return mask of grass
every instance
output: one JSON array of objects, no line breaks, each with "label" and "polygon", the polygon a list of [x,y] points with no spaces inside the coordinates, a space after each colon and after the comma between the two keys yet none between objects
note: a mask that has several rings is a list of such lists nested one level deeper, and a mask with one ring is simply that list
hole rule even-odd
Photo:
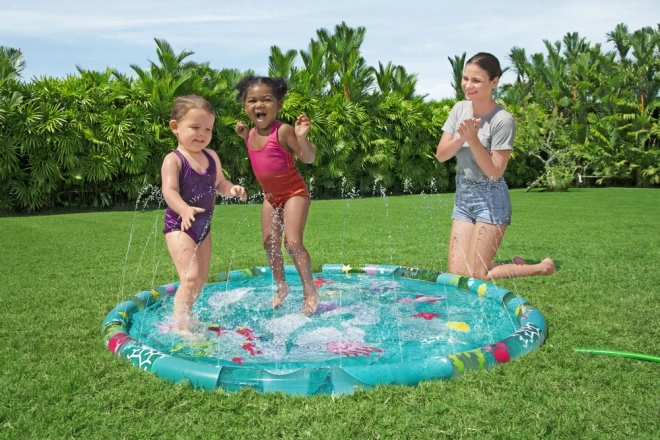
[{"label": "grass", "polygon": [[[655,189],[574,189],[566,193],[512,192],[514,218],[497,258],[504,260],[518,254],[535,261],[551,255],[558,263],[559,272],[551,277],[504,280],[500,283],[534,303],[546,315],[550,335],[541,349],[496,369],[446,382],[432,381],[414,387],[382,386],[348,396],[294,397],[278,394],[206,392],[165,382],[112,355],[103,345],[100,330],[102,320],[115,305],[142,289],[177,279],[162,238],[162,211],[148,210],[0,217],[0,300],[0,439],[109,438],[370,438],[651,438],[660,436],[660,364],[608,356],[591,356],[574,352],[572,348],[597,348],[660,354],[660,327],[656,305],[660,295],[660,233],[660,192]],[[315,263],[391,263],[439,270],[445,269],[452,194],[365,199],[313,201],[306,233],[306,245]],[[260,241],[258,205],[218,205],[213,222],[212,269],[220,271],[266,265]]]}]

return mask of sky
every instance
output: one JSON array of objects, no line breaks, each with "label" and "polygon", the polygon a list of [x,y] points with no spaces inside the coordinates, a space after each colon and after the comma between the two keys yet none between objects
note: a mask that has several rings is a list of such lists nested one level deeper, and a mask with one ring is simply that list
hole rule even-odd
[{"label": "sky", "polygon": [[[351,27],[366,27],[366,34],[361,53],[371,67],[392,62],[418,75],[417,92],[431,99],[453,98],[451,66],[447,58],[467,52],[467,58],[478,52],[489,52],[498,57],[503,67],[509,66],[508,55],[512,47],[523,47],[528,54],[545,51],[543,40],[560,41],[566,33],[577,32],[593,44],[600,43],[606,51],[614,48],[605,35],[623,22],[632,31],[647,26],[657,27],[660,22],[660,0],[515,0],[498,2],[478,0],[449,2],[434,0],[287,0],[279,2],[256,0],[246,1],[202,0],[182,2],[167,0],[66,0],[0,0],[0,45],[20,49],[27,66],[22,74],[24,80],[44,76],[62,77],[77,73],[76,66],[91,70],[105,70],[109,65],[126,74],[133,74],[131,63],[147,69],[150,60],[157,61],[155,38],[167,40],[177,54],[186,49],[194,52],[190,60],[209,63],[212,68],[252,69],[258,74],[267,75],[270,47],[274,45],[285,51],[290,49],[305,50],[318,29],[325,28],[332,32],[335,26],[344,22]],[[514,81],[513,72],[503,75],[502,83]]]}]

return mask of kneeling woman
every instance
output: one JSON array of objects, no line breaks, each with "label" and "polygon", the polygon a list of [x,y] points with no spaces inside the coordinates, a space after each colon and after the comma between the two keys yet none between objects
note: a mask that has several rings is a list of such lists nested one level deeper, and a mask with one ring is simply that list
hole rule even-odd
[{"label": "kneeling woman", "polygon": [[502,264],[493,262],[505,231],[511,220],[511,204],[507,185],[502,177],[514,145],[515,127],[514,118],[494,101],[492,95],[502,73],[498,59],[489,53],[478,53],[466,62],[461,84],[467,100],[455,104],[443,128],[443,133],[437,149],[436,157],[441,163],[456,156],[456,192],[448,260],[448,270],[452,273],[482,279],[529,276],[534,275],[549,275],[556,271],[554,263],[549,257],[536,264],[528,264],[520,257],[515,257],[510,264]]}]

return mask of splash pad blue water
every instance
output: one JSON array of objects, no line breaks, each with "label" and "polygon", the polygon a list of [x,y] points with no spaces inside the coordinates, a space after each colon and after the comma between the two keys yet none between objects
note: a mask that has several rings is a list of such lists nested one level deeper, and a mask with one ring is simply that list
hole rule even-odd
[{"label": "splash pad blue water", "polygon": [[261,267],[212,275],[193,311],[200,322],[200,337],[190,342],[171,332],[170,320],[176,282],[141,292],[114,308],[104,320],[102,329],[107,349],[142,369],[174,382],[189,381],[193,386],[209,390],[220,388],[231,392],[248,386],[258,391],[310,395],[321,393],[349,394],[358,388],[366,389],[379,384],[414,385],[422,381],[456,378],[468,372],[488,369],[532,351],[545,341],[547,327],[543,314],[524,299],[505,289],[480,280],[415,268],[370,264],[355,266],[328,264],[314,277],[319,294],[318,311],[310,317],[301,315],[302,287],[293,266],[286,266],[287,278],[292,290],[284,305],[274,311],[269,304],[275,290],[269,268]]}]

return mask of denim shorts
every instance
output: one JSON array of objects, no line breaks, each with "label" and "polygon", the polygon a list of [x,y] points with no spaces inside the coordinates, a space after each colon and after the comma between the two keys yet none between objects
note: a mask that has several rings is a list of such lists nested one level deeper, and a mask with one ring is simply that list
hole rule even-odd
[{"label": "denim shorts", "polygon": [[511,221],[512,208],[507,184],[501,176],[497,181],[485,180],[471,180],[460,176],[456,176],[456,189],[454,209],[451,218],[461,221],[474,223],[479,222],[497,225],[510,225]]}]

